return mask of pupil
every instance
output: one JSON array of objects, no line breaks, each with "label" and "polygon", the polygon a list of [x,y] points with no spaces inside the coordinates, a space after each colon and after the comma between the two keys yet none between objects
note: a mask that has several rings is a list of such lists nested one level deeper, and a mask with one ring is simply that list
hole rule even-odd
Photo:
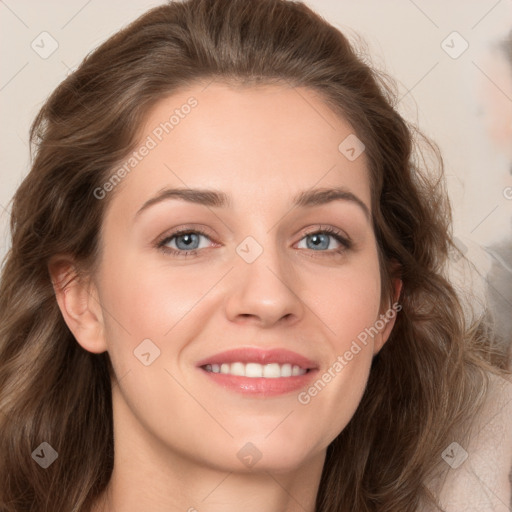
[{"label": "pupil", "polygon": [[185,248],[189,248],[192,243],[193,245],[195,236],[197,239],[197,235],[192,233],[188,233],[190,234],[184,234],[177,238],[177,245],[180,249],[184,247],[180,247],[180,240],[185,247]]},{"label": "pupil", "polygon": [[[315,234],[310,236],[315,248],[321,247],[320,246],[325,249],[328,245],[328,240],[325,234]],[[322,240],[321,236],[325,238]]]}]

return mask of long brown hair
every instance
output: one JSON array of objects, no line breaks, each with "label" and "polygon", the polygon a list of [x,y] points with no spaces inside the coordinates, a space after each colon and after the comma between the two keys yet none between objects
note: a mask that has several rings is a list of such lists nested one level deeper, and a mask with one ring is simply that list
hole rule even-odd
[{"label": "long brown hair", "polygon": [[[0,510],[7,512],[87,512],[108,483],[113,466],[114,450],[111,387],[115,382],[108,354],[91,354],[80,347],[65,324],[58,307],[48,269],[49,258],[57,254],[72,254],[83,272],[90,272],[98,258],[100,230],[104,213],[115,191],[99,201],[93,192],[108,180],[114,168],[133,148],[146,113],[157,100],[195,82],[216,79],[239,84],[278,83],[315,89],[332,109],[348,120],[365,145],[371,178],[373,222],[379,248],[384,300],[392,300],[391,278],[398,276],[403,280],[402,308],[390,338],[373,361],[366,392],[352,420],[329,446],[317,500],[317,512],[362,511],[396,512],[413,510],[428,497],[427,478],[442,470],[440,454],[453,439],[464,445],[468,422],[484,401],[489,372],[499,373],[506,363],[500,353],[493,351],[482,323],[467,323],[459,298],[445,276],[444,264],[453,247],[450,235],[450,209],[443,186],[442,161],[437,150],[397,113],[397,97],[390,80],[370,67],[342,34],[302,3],[283,0],[185,0],[152,9],[88,55],[76,71],[66,78],[45,103],[30,129],[34,153],[32,169],[13,197],[11,222],[12,242],[3,267],[0,297]],[[44,469],[34,462],[32,453],[45,441],[59,453],[57,462]],[[426,152],[435,158],[421,158]]]}]

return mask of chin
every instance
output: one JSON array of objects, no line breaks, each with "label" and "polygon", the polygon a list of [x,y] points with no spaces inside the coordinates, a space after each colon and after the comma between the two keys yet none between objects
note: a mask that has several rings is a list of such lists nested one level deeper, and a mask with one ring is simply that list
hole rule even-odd
[{"label": "chin", "polygon": [[294,437],[285,432],[279,434],[275,432],[266,437],[268,433],[253,438],[245,437],[243,441],[236,443],[237,471],[246,466],[246,472],[261,472],[284,473],[291,471],[296,471],[298,467],[302,466],[315,457],[319,457],[322,452],[321,442],[314,443],[310,434],[302,437]]}]

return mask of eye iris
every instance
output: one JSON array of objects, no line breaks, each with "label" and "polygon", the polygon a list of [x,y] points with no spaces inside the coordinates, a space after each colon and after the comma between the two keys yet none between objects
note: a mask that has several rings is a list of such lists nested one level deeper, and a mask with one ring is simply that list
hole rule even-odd
[{"label": "eye iris", "polygon": [[[329,235],[325,234],[315,233],[317,234],[310,235],[308,236],[309,240],[313,241],[314,246],[311,248],[319,249],[317,248],[327,249],[329,245]],[[321,240],[321,237],[323,237],[323,240]]]},{"label": "eye iris", "polygon": [[[192,244],[199,241],[199,237],[197,234],[193,233],[186,233],[188,234],[183,234],[176,237],[176,246],[180,249],[188,250],[191,249],[191,244]],[[180,247],[180,240],[187,240],[185,241],[185,245],[184,247]],[[198,247],[192,247],[192,249],[196,249]]]}]

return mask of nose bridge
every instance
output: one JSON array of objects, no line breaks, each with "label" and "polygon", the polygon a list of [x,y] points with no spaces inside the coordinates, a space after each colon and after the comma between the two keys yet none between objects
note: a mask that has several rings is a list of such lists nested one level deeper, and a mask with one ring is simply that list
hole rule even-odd
[{"label": "nose bridge", "polygon": [[249,235],[240,242],[236,248],[236,269],[232,277],[232,286],[227,305],[227,315],[233,321],[239,318],[253,317],[262,324],[270,325],[278,321],[282,318],[300,317],[302,313],[302,305],[294,288],[298,284],[286,247],[280,245],[275,230],[269,230],[259,229],[257,235]]}]

